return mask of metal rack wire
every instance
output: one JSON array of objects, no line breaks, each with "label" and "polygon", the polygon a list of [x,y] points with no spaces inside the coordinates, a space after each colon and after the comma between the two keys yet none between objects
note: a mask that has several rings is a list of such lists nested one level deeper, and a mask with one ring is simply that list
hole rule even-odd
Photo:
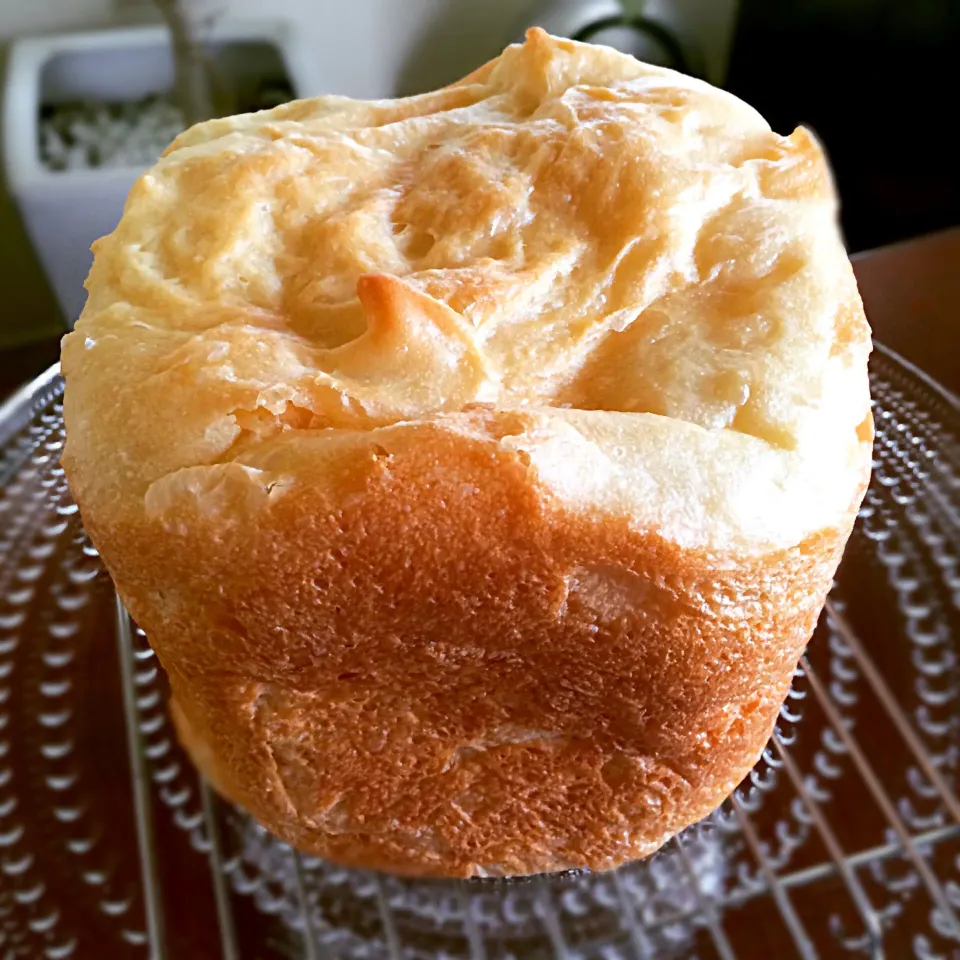
[{"label": "metal rack wire", "polygon": [[[831,875],[838,876],[857,911],[867,937],[865,953],[872,958],[884,957],[882,923],[857,874],[867,865],[903,854],[916,870],[946,931],[960,946],[960,920],[955,889],[950,896],[923,856],[931,847],[960,836],[960,800],[924,750],[922,742],[857,635],[829,600],[824,615],[832,618],[876,696],[950,816],[950,824],[912,835],[856,738],[844,722],[823,681],[804,656],[800,669],[837,735],[845,745],[863,781],[896,836],[896,841],[857,851],[845,852],[778,732],[771,740],[773,749],[829,853],[829,859],[803,869],[780,874],[770,860],[742,800],[735,795],[729,802],[799,956],[807,960],[815,960],[818,955],[791,901],[790,891]],[[117,600],[117,635],[120,644],[134,795],[138,813],[140,855],[152,960],[167,960],[164,937],[163,908],[157,884],[158,854],[154,841],[143,745],[135,706],[133,630],[128,614]],[[236,932],[232,921],[214,803],[208,787],[201,782],[205,828],[210,841],[209,861],[224,960],[239,960]],[[680,836],[670,841],[684,860],[686,874],[705,919],[716,954],[723,960],[735,960],[736,954],[723,928],[722,909],[730,904],[711,902],[700,890]],[[570,957],[561,923],[549,896],[539,895],[540,920],[558,958]],[[305,934],[303,948],[309,960],[323,957],[312,925],[305,891],[303,859],[294,851]],[[652,929],[643,927],[625,897],[622,914],[637,958],[653,957],[648,939]],[[378,897],[390,960],[399,960],[404,955],[381,882]],[[485,960],[484,944],[477,933],[469,937],[472,960]],[[686,913],[660,919],[663,926],[685,919]]]},{"label": "metal rack wire", "polygon": [[[721,957],[858,955],[946,960],[960,959],[960,808],[956,778],[960,763],[960,653],[955,631],[960,598],[960,405],[883,349],[874,382],[878,431],[874,482],[868,493],[853,551],[893,598],[903,622],[890,628],[911,675],[906,682],[892,671],[885,647],[859,626],[872,597],[851,604],[843,581],[826,606],[815,642],[798,667],[796,680],[762,761],[715,815],[671,841],[657,858],[610,874],[535,878],[516,886],[492,881],[418,882],[336,869],[282,845],[224,802],[181,760],[166,718],[160,672],[153,653],[115,595],[105,594],[115,624],[138,878],[101,898],[102,911],[125,919],[123,956],[180,960],[169,866],[171,836],[189,839],[187,854],[206,858],[204,924],[213,936],[201,956],[237,960],[265,956],[418,958],[427,956],[596,958]],[[21,526],[42,528],[12,556],[39,558],[5,585],[0,575],[0,957],[69,958],[85,948],[70,932],[48,940],[60,911],[26,844],[30,826],[15,818],[15,766],[3,766],[10,754],[11,676],[31,677],[24,652],[43,660],[35,678],[42,710],[24,700],[21,716],[36,715],[56,820],[79,825],[85,815],[65,733],[74,717],[64,702],[67,672],[76,658],[80,592],[56,594],[57,619],[31,599],[31,584],[44,582],[43,565],[69,540],[59,573],[85,591],[100,563],[84,536],[56,460],[62,439],[54,375],[31,396],[0,446],[0,480],[13,480],[5,494],[30,498]],[[354,883],[377,931],[358,951],[343,949],[328,904]],[[403,898],[425,896],[457,931],[457,946],[426,950],[411,944],[411,920]],[[251,897],[261,912],[279,916],[290,940],[277,949],[250,940]],[[490,903],[499,908],[516,896],[519,936],[506,946],[491,936]],[[83,881],[106,891],[110,864],[90,861]],[[744,950],[745,915],[772,945]],[[32,615],[48,640],[33,648],[22,640]],[[77,829],[66,845],[84,852],[95,844]],[[597,913],[607,925],[603,938],[581,928]],[[717,876],[716,858],[736,866],[736,876]],[[829,903],[827,949],[820,911]],[[909,913],[908,942],[897,924]],[[854,830],[858,817],[871,822],[870,830]],[[869,721],[859,705],[870,698]],[[735,857],[722,846],[733,837]],[[897,756],[894,772],[884,753]]]}]

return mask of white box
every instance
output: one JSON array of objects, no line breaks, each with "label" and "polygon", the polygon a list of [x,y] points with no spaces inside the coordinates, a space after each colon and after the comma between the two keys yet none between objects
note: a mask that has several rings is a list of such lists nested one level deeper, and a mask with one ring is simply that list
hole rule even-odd
[{"label": "white box", "polygon": [[[11,44],[3,104],[3,159],[7,183],[67,323],[72,326],[86,301],[83,284],[91,264],[90,244],[117,226],[128,193],[144,167],[50,171],[41,161],[39,145],[39,114],[41,105],[67,101],[132,101],[172,89],[174,70],[168,34],[164,27],[145,26],[20,39]],[[284,74],[297,96],[314,95],[320,86],[310,58],[299,48],[293,26],[272,22],[218,23],[210,32],[209,49],[226,81],[236,83]]]}]

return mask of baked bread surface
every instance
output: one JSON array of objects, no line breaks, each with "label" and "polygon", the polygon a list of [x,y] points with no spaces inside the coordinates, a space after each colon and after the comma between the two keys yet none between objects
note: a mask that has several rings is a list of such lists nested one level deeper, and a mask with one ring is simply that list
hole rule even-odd
[{"label": "baked bread surface", "polygon": [[746,104],[697,80],[538,31],[456,85],[412,99],[366,102],[326,96],[188,129],[133,189],[117,231],[97,242],[84,314],[64,342],[66,471],[85,523],[133,616],[145,630],[170,677],[177,726],[194,759],[216,787],[294,845],[341,862],[416,875],[499,875],[579,867],[608,868],[646,853],[717,805],[758,758],[825,597],[868,479],[872,435],[866,367],[870,335],[836,224],[836,200],[825,156],[805,129],[780,137]]}]

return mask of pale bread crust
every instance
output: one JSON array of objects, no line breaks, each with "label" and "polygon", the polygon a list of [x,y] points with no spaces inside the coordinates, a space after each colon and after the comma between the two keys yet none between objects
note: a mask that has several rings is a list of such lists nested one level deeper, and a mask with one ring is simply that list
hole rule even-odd
[{"label": "pale bread crust", "polygon": [[[177,725],[195,760],[217,788],[295,846],[349,864],[423,875],[504,875],[579,867],[606,869],[647,853],[719,804],[760,755],[834,573],[869,474],[868,330],[833,219],[833,194],[822,153],[805,133],[781,139],[731,96],[610,52],[534,34],[448,91],[397,102],[311,101],[189,130],[133,192],[120,228],[98,245],[85,315],[64,343],[66,470],[91,537],[170,676]],[[476,136],[475,153],[450,152],[448,179],[469,174],[472,191],[446,209],[429,190],[428,155],[467,131]],[[596,178],[619,163],[621,206],[639,202],[633,190],[660,178],[641,200],[695,227],[646,220],[618,223]],[[612,260],[645,250],[625,274],[602,267],[592,217],[624,248]],[[357,205],[309,219],[305,190],[321,209],[328,180],[339,177]],[[497,240],[488,225],[525,197],[547,197]],[[615,140],[648,144],[650,171],[634,181]],[[389,201],[404,228],[388,248],[370,211]],[[287,261],[292,234],[309,239],[312,260]],[[531,157],[558,138],[559,151],[531,174]],[[610,135],[586,153],[576,152],[597,124]],[[602,113],[557,127],[570,106]]]}]

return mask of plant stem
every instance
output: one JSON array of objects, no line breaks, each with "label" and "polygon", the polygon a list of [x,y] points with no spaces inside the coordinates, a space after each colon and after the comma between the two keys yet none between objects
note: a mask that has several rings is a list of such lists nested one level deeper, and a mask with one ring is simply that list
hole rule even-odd
[{"label": "plant stem", "polygon": [[214,114],[212,83],[205,54],[196,34],[196,25],[187,8],[187,0],[155,0],[168,25],[171,35],[172,49],[175,67],[175,94],[188,126],[211,118]]}]

